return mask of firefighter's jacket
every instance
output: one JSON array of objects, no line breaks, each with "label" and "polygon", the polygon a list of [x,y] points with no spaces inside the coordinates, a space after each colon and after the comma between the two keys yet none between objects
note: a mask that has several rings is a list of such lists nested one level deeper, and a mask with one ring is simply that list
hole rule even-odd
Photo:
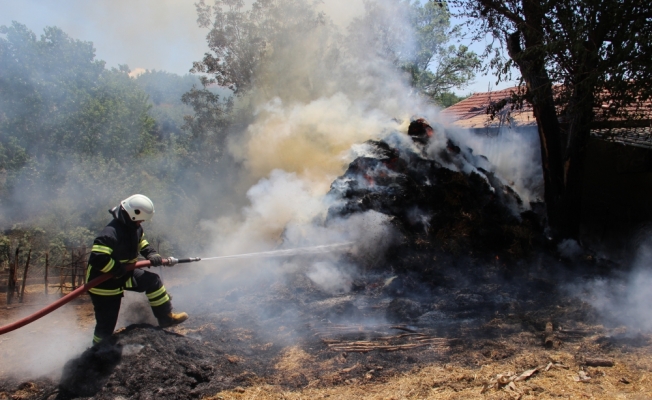
[{"label": "firefighter's jacket", "polygon": [[[115,218],[105,227],[94,241],[86,275],[87,282],[105,273],[114,273],[118,262],[122,264],[136,263],[139,254],[146,258],[158,252],[149,245],[145,238],[143,228],[137,225],[129,219],[127,213],[119,207],[117,207],[109,211]],[[125,288],[132,288],[136,282],[132,279],[133,270],[121,276],[110,279],[89,290],[91,294],[106,296],[122,295]]]}]

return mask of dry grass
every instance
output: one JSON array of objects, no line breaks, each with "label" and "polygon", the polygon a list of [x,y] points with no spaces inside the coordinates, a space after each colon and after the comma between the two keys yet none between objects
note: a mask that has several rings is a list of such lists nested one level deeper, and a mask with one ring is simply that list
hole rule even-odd
[{"label": "dry grass", "polygon": [[[279,399],[292,400],[328,398],[333,399],[387,400],[416,399],[550,399],[554,398],[583,399],[652,399],[652,376],[650,372],[652,358],[648,355],[644,357],[634,354],[623,355],[613,367],[584,367],[584,371],[591,379],[586,382],[577,381],[580,366],[576,363],[572,354],[562,351],[546,351],[541,349],[506,360],[483,365],[475,369],[453,364],[424,366],[407,373],[400,374],[383,381],[375,381],[374,371],[367,371],[364,380],[345,380],[339,385],[325,385],[321,382],[312,381],[301,389],[287,390],[278,385],[270,385],[253,379],[249,387],[222,392],[208,398],[212,400],[264,400]],[[507,385],[486,389],[487,385],[499,375],[518,375],[525,371],[523,366],[535,367],[542,357],[555,361],[557,366],[539,371],[526,380]],[[304,353],[300,356],[296,354],[298,350],[288,350],[288,360],[281,361],[285,368],[290,368],[293,373],[311,374],[310,370],[301,370],[301,359],[311,356]]]}]

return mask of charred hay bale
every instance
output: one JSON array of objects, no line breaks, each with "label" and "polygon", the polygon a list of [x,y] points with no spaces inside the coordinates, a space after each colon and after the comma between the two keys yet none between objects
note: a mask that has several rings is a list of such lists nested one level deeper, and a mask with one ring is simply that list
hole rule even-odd
[{"label": "charred hay bale", "polygon": [[[467,255],[491,257],[498,255],[519,257],[528,253],[532,248],[540,231],[530,218],[521,219],[519,212],[522,202],[515,191],[487,170],[479,167],[468,173],[452,170],[425,156],[409,149],[396,149],[381,141],[371,141],[366,144],[373,149],[367,152],[379,155],[360,157],[352,162],[344,175],[335,180],[331,186],[330,195],[341,200],[328,210],[328,219],[374,210],[392,217],[392,223],[405,237],[404,244],[421,240],[429,243],[432,248],[456,255]],[[443,150],[451,165],[468,165],[468,157],[474,157],[471,150],[463,151],[452,142]]]},{"label": "charred hay bale", "polygon": [[79,357],[70,361],[66,366],[60,384],[62,398],[91,397],[98,399],[113,399],[121,396],[126,398],[177,399],[191,399],[237,386],[235,377],[241,374],[242,367],[229,362],[222,352],[207,343],[192,339],[144,324],[130,326],[113,337],[110,343],[90,348]]},{"label": "charred hay bale", "polygon": [[81,354],[78,358],[71,360],[65,364],[59,386],[61,397],[68,398],[92,396],[99,392],[108,381],[115,368],[120,362],[122,358],[122,345],[117,343],[113,338],[102,344],[91,347]]},{"label": "charred hay bale", "polygon": [[434,137],[434,131],[433,129],[424,118],[419,118],[410,122],[408,129],[408,135],[417,143],[422,144],[426,144],[433,135]]}]

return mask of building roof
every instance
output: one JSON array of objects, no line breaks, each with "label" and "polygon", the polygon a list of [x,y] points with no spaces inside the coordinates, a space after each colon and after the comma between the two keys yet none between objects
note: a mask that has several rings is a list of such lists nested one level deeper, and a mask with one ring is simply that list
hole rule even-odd
[{"label": "building roof", "polygon": [[497,113],[493,120],[487,111],[487,107],[509,98],[517,91],[518,87],[513,87],[497,91],[474,93],[469,97],[443,110],[441,114],[452,122],[452,124],[459,127],[472,129],[476,128],[497,127],[506,125],[515,126],[536,126],[536,121],[532,113],[532,107],[525,102],[522,109],[514,110],[507,106],[504,109]]},{"label": "building roof", "polygon": [[[536,127],[536,121],[530,104],[525,101],[521,109],[516,110],[509,106],[505,106],[501,111],[497,112],[493,119],[487,110],[489,106],[510,98],[518,90],[518,86],[497,91],[474,93],[469,97],[443,110],[440,114],[457,127],[469,129],[497,128],[508,126],[513,128]],[[627,111],[643,110],[644,116],[642,120],[626,122],[616,119],[596,122],[596,127],[591,130],[591,135],[604,140],[642,147],[652,148],[652,100],[643,104],[633,105]],[[601,108],[608,108],[610,104],[603,104]],[[596,109],[598,115],[601,110]]]}]

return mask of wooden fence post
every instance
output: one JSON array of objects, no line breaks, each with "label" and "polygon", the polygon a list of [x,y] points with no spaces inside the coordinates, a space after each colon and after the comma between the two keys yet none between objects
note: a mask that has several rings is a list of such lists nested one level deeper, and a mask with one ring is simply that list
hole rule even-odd
[{"label": "wooden fence post", "polygon": [[76,290],[76,271],[75,252],[75,248],[71,246],[71,280],[72,290]]},{"label": "wooden fence post", "polygon": [[45,264],[44,283],[44,294],[47,295],[48,295],[48,277],[49,259],[49,251],[45,253]]},{"label": "wooden fence post", "polygon": [[12,304],[13,298],[14,293],[16,289],[16,276],[18,264],[18,260],[20,251],[20,246],[18,246],[15,251],[14,262],[10,266],[8,279],[7,286],[7,304]]},{"label": "wooden fence post", "polygon": [[59,290],[63,296],[63,290],[65,282],[64,268],[64,264],[67,253],[67,252],[64,248],[64,253],[61,259],[60,273],[59,280]]},{"label": "wooden fence post", "polygon": [[23,303],[27,277],[28,270],[31,257],[31,247],[28,252],[27,260],[26,262],[24,271],[23,276],[22,286],[19,295],[19,303]]},{"label": "wooden fence post", "polygon": [[8,275],[7,279],[6,298],[6,303],[7,305],[11,304],[11,278],[12,266],[11,257],[10,259],[11,252],[9,248],[10,244],[7,247],[7,257]]}]

